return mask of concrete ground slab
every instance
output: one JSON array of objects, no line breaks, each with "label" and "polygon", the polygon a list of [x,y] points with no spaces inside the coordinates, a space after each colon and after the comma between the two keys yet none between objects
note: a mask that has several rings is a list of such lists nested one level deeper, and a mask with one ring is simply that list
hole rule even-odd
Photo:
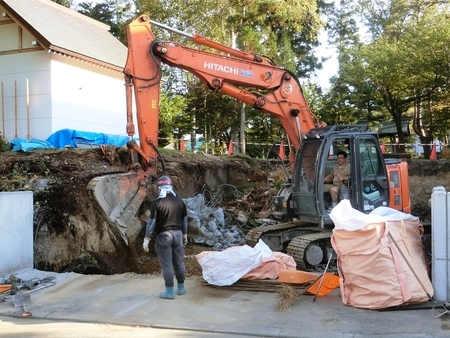
[{"label": "concrete ground slab", "polygon": [[[187,293],[172,300],[159,299],[158,295],[164,288],[162,277],[156,276],[127,274],[107,276],[101,275],[82,275],[73,273],[61,274],[33,270],[17,276],[25,280],[54,276],[55,285],[31,293],[32,304],[26,308],[34,318],[58,321],[110,324],[169,329],[266,337],[401,337],[450,337],[450,313],[435,319],[437,311],[433,312],[429,309],[413,310],[377,311],[355,308],[342,304],[339,289],[324,297],[318,297],[314,303],[313,296],[303,295],[286,311],[276,311],[279,294],[272,292],[241,291],[215,288],[206,285],[199,279],[189,278],[185,282]],[[6,297],[5,301],[0,303],[0,316],[22,317],[22,308],[15,308],[12,297]]]}]

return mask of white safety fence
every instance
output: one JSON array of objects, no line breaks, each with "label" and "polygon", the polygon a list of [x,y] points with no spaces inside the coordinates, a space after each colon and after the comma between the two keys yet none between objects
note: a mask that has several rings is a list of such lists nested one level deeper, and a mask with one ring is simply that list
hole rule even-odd
[{"label": "white safety fence", "polygon": [[431,196],[432,224],[432,280],[434,291],[434,297],[437,302],[446,302],[450,301],[450,193],[446,192],[445,187],[435,187]]}]

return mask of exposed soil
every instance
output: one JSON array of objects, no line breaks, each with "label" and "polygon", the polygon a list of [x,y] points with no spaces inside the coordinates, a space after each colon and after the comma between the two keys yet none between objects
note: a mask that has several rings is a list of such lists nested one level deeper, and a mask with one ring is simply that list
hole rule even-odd
[{"label": "exposed soil", "polygon": [[[0,191],[34,190],[34,247],[35,269],[61,272],[70,271],[88,274],[111,274],[127,272],[144,273],[159,273],[159,267],[153,245],[150,246],[150,253],[143,252],[142,243],[151,200],[156,197],[151,192],[139,210],[136,224],[130,224],[129,228],[135,228],[128,236],[130,245],[126,245],[116,227],[112,227],[101,217],[88,196],[86,188],[91,179],[97,176],[123,172],[127,169],[128,157],[127,150],[120,148],[107,148],[105,152],[100,148],[86,149],[38,150],[25,153],[0,152]],[[208,200],[212,198],[213,190],[208,184],[220,187],[219,198],[215,194],[215,203],[228,208],[230,213],[242,211],[248,215],[260,212],[269,205],[264,161],[241,156],[215,157],[163,150],[162,155],[165,162],[167,173],[173,180],[175,189],[180,197],[186,198],[197,192],[202,192]],[[187,275],[201,275],[201,269],[194,256],[205,250],[212,250],[207,246],[188,244],[186,248],[186,257]],[[278,182],[284,178],[277,178]]]},{"label": "exposed soil", "polygon": [[[34,253],[36,269],[59,272],[70,271],[88,274],[110,274],[132,272],[140,274],[149,273],[159,273],[160,269],[152,244],[149,253],[144,253],[141,246],[151,200],[156,197],[151,192],[139,210],[136,224],[130,224],[129,245],[125,244],[117,228],[110,226],[99,214],[87,194],[86,186],[96,176],[123,172],[127,168],[128,158],[126,150],[118,148],[108,148],[103,151],[99,148],[88,149],[38,150],[25,153],[0,152],[0,191],[34,190]],[[209,156],[171,151],[162,152],[168,174],[172,177],[177,193],[184,198],[199,192],[204,193],[207,199],[215,198],[215,203],[220,205],[231,215],[242,213],[253,219],[270,211],[270,197],[267,190],[266,171],[266,161],[253,159],[243,156]],[[425,223],[430,222],[431,212],[428,202],[433,187],[441,185],[450,190],[450,162],[446,160],[433,161],[425,160],[409,160],[410,176],[409,183],[413,209],[412,214],[419,217]],[[201,270],[194,255],[212,248],[189,243],[186,247],[186,260],[187,276],[201,276]],[[280,163],[275,162],[268,164],[272,185],[271,193],[275,195],[279,184],[285,180],[285,172]],[[253,222],[242,225],[242,230],[246,233]]]}]

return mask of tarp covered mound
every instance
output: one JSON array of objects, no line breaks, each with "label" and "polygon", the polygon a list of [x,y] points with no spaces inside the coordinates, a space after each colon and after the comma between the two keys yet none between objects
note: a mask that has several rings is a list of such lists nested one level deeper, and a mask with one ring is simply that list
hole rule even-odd
[{"label": "tarp covered mound", "polygon": [[434,293],[432,285],[428,275],[427,263],[421,239],[423,228],[418,218],[386,207],[378,207],[368,215],[362,213],[352,208],[348,200],[343,200],[329,214],[335,225],[332,237],[332,245],[338,256],[338,267],[342,300],[344,304],[366,309],[380,309],[403,305],[426,303]]},{"label": "tarp covered mound", "polygon": [[100,145],[104,144],[122,147],[128,142],[128,136],[122,136],[109,134],[90,132],[67,129],[63,129],[52,134],[47,140],[52,145],[57,148],[63,148],[69,146],[74,148],[77,147],[77,143],[86,144],[95,144]]},{"label": "tarp covered mound", "polygon": [[84,145],[88,146],[97,145],[109,145],[121,147],[126,145],[129,140],[127,136],[121,136],[117,135],[91,132],[81,131],[68,129],[64,129],[54,133],[45,141],[37,139],[28,139],[16,138],[11,141],[12,146],[12,151],[29,151],[35,149],[43,149],[62,148],[69,147],[73,148],[80,147]]}]

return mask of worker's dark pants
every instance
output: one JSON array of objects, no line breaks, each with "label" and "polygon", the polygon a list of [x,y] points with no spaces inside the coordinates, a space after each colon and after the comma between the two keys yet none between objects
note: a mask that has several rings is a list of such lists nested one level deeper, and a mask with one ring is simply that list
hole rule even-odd
[{"label": "worker's dark pants", "polygon": [[185,277],[184,250],[182,234],[182,230],[170,230],[158,234],[156,238],[155,247],[159,262],[162,268],[162,272],[166,287],[172,287],[174,284],[174,273],[178,283],[184,283]]}]

